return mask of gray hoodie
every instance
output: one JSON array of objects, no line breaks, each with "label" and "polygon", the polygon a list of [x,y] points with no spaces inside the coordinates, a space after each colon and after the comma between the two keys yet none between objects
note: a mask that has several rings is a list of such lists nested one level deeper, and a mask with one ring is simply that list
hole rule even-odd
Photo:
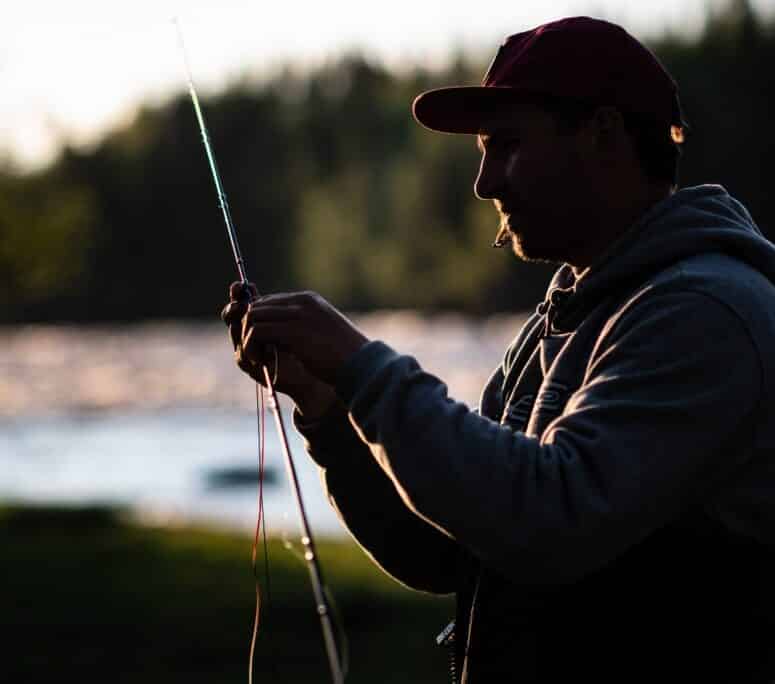
[{"label": "gray hoodie", "polygon": [[[336,389],[345,407],[314,426],[297,423],[313,458],[321,465],[329,497],[353,535],[381,567],[411,587],[437,592],[467,592],[466,616],[471,650],[473,591],[469,578],[488,573],[527,593],[576,584],[609,566],[668,526],[690,518],[692,528],[710,530],[775,549],[775,247],[764,238],[743,206],[717,185],[682,189],[650,209],[601,259],[577,279],[566,265],[555,274],[544,302],[527,322],[484,389],[478,412],[450,399],[442,381],[423,371],[416,361],[375,340],[365,346],[343,367]],[[477,681],[469,664],[468,681]]]}]

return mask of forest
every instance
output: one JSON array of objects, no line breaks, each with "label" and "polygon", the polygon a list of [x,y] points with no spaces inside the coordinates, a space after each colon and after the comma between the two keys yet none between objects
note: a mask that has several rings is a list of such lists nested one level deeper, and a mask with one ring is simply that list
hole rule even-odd
[{"label": "forest", "polygon": [[[411,102],[422,90],[441,85],[478,83],[489,59],[460,53],[444,69],[432,70],[420,65],[392,71],[365,54],[350,54],[303,73],[290,65],[259,81],[243,78],[202,101],[250,277],[263,292],[313,288],[347,311],[408,307],[422,311],[457,310],[476,315],[533,308],[542,296],[551,266],[520,263],[506,250],[489,249],[498,221],[491,204],[474,199],[472,186],[479,158],[472,137],[438,135],[421,128],[411,117]],[[6,160],[0,171],[0,322],[119,322],[166,318],[205,319],[217,317],[236,272],[189,96],[182,90],[162,106],[141,108],[130,125],[109,132],[89,149],[65,147],[52,165],[26,174]],[[775,237],[775,197],[770,156],[775,147],[775,21],[758,16],[744,0],[737,0],[709,18],[700,36],[665,35],[649,44],[677,80],[691,132],[681,164],[681,186],[719,182],[746,205],[765,234]]]}]

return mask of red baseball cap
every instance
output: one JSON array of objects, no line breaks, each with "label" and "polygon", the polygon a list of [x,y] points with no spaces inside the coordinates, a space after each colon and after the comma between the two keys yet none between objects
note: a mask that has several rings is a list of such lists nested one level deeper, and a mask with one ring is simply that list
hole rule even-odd
[{"label": "red baseball cap", "polygon": [[431,130],[450,133],[478,134],[485,121],[500,105],[521,95],[546,95],[615,106],[623,112],[642,115],[665,125],[665,132],[677,143],[683,142],[684,123],[675,82],[653,53],[618,25],[589,17],[571,17],[545,24],[507,38],[493,60],[480,86],[458,86],[435,89],[420,94],[413,103],[413,115],[418,122]]}]

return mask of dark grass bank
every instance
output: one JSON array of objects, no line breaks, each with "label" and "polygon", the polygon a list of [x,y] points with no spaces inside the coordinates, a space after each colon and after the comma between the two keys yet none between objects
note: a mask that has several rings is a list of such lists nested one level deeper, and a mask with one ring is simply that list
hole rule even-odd
[{"label": "dark grass bank", "polygon": [[[250,558],[251,539],[244,535],[196,527],[166,528],[143,526],[110,508],[3,507],[0,511],[0,544],[3,560],[3,578],[0,590],[4,632],[3,681],[22,682],[56,681],[61,682],[226,683],[247,681],[248,648],[255,600]],[[350,656],[349,683],[446,682],[446,655],[433,642],[453,611],[451,600],[408,591],[379,572],[353,543],[319,540],[319,555],[348,636]],[[330,679],[305,565],[279,541],[270,540],[271,600],[265,605],[256,658],[255,683],[326,683]]]}]

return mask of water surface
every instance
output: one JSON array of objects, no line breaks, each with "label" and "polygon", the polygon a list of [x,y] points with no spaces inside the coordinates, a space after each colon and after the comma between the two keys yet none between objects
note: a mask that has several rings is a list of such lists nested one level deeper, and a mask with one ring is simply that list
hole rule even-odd
[{"label": "water surface", "polygon": [[[249,528],[256,522],[256,487],[213,487],[208,475],[219,469],[254,469],[257,457],[257,434],[254,385],[234,366],[224,329],[218,324],[190,324],[169,322],[125,327],[88,327],[34,326],[0,329],[0,500],[29,502],[112,503],[124,505],[137,514],[159,520],[204,520],[212,523]],[[453,315],[425,317],[409,312],[388,312],[359,317],[357,322],[367,334],[415,356],[426,369],[447,381],[452,396],[474,406],[482,386],[524,317],[502,317],[476,321]],[[287,488],[283,464],[271,417],[267,427],[267,466],[279,477],[264,493],[269,531],[297,531],[297,515]],[[308,514],[316,531],[338,535],[342,528],[321,495],[317,469],[304,454],[299,436],[289,430]],[[290,425],[290,404],[285,404],[285,417]]]}]

